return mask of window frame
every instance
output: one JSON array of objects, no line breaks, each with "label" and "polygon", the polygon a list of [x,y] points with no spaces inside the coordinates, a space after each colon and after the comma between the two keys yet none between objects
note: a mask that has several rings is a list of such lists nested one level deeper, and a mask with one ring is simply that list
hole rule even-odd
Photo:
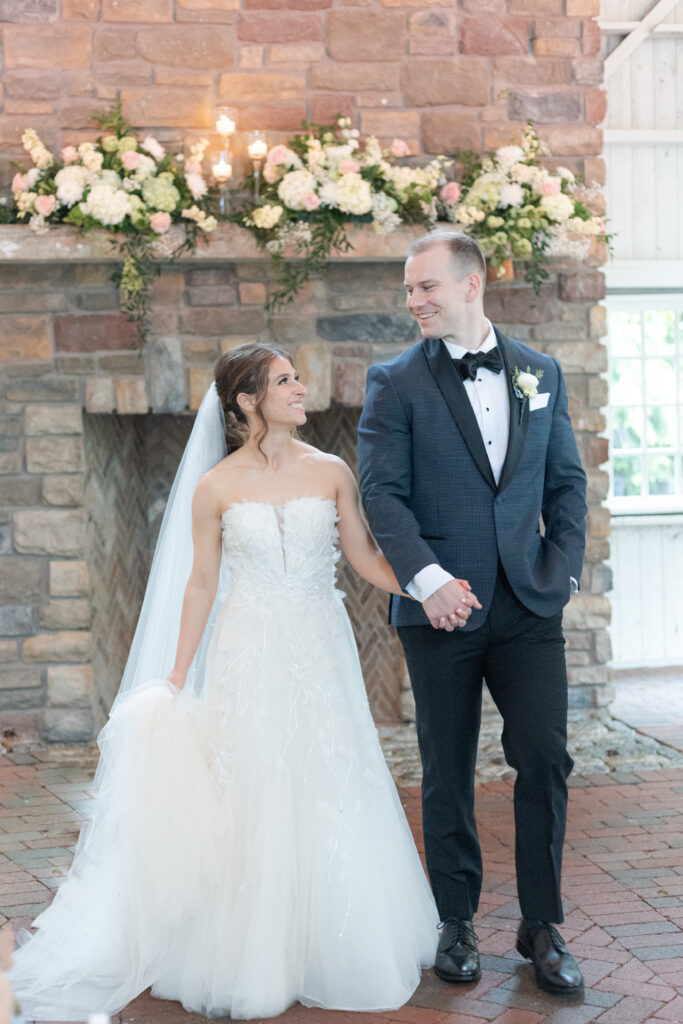
[{"label": "window frame", "polygon": [[[607,381],[608,385],[607,424],[605,434],[610,442],[609,473],[609,490],[606,504],[614,516],[638,515],[676,514],[683,512],[683,289],[656,291],[645,286],[644,290],[614,293],[608,292],[605,302],[607,309],[608,333],[605,339],[608,358]],[[615,407],[612,401],[612,370],[613,360],[616,356],[612,349],[609,331],[610,315],[615,312],[628,311],[641,313],[674,308],[676,312],[675,326],[676,338],[674,354],[676,398],[674,403],[678,411],[678,434],[675,445],[666,449],[651,449],[661,454],[674,454],[674,484],[676,492],[670,495],[615,496],[613,489],[615,457],[622,453],[620,449],[615,452],[613,441],[613,415]],[[648,356],[644,350],[640,357],[643,403],[640,407],[643,411],[643,442],[639,451],[645,480],[647,452],[647,410],[655,405],[647,403],[645,385],[645,368]],[[653,354],[651,358],[668,358],[659,353]],[[623,450],[624,457],[628,454],[628,450]]]}]

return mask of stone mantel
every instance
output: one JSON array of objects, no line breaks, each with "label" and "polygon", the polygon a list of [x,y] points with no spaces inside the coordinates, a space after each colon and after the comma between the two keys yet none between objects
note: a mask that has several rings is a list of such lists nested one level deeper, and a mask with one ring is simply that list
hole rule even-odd
[{"label": "stone mantel", "polygon": [[[221,353],[245,341],[274,342],[292,352],[307,389],[313,443],[354,463],[356,424],[369,364],[391,358],[416,340],[419,331],[406,311],[401,265],[410,243],[425,232],[417,225],[380,237],[367,225],[350,226],[351,252],[333,254],[326,271],[307,282],[292,304],[269,315],[264,308],[274,283],[268,256],[245,229],[224,222],[197,250],[162,268],[152,287],[148,340],[140,350],[134,327],[123,318],[111,274],[118,256],[111,233],[58,226],[39,236],[23,224],[0,227],[0,715],[21,730],[29,723],[52,740],[90,739],[108,708],[144,589],[145,557],[149,509],[156,508],[169,464],[174,470],[189,426],[187,413],[199,407]],[[486,288],[485,312],[503,331],[558,359],[565,373],[570,410],[588,480],[589,533],[581,593],[569,605],[565,616],[571,707],[578,716],[609,703],[609,557],[609,511],[601,506],[607,492],[605,421],[601,408],[607,400],[606,371],[604,283],[595,263],[552,263],[550,277],[536,298],[518,266],[516,278]],[[400,651],[384,623],[383,595],[376,593],[370,614],[367,590],[350,576],[344,580],[365,665],[373,710],[385,721],[405,710],[400,690]],[[177,226],[167,240],[177,244],[185,233]]]},{"label": "stone mantel", "polygon": [[[70,225],[57,225],[42,235],[35,234],[26,224],[0,225],[0,264],[10,262],[46,263],[56,261],[80,263],[101,262],[116,262],[119,258],[115,243],[117,236],[103,230],[94,230],[87,232]],[[330,261],[397,262],[402,261],[410,244],[426,232],[422,226],[405,226],[388,235],[379,235],[367,225],[355,224],[349,227],[348,236],[353,248],[347,253],[331,253]],[[246,229],[231,223],[223,223],[203,241],[200,237],[196,251],[183,254],[182,262],[225,262],[267,261],[268,256],[257,244],[252,234]],[[180,226],[174,226],[162,241],[155,243],[155,250],[161,257],[184,240],[184,229]],[[447,229],[454,225],[443,224]]]}]

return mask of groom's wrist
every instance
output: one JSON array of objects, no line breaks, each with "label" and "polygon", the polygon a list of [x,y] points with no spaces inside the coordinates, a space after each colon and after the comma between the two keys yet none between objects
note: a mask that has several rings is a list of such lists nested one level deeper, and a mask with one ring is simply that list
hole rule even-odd
[{"label": "groom's wrist", "polygon": [[453,580],[454,576],[445,570],[437,563],[432,563],[420,570],[406,586],[406,591],[415,599],[423,603],[446,583]]}]

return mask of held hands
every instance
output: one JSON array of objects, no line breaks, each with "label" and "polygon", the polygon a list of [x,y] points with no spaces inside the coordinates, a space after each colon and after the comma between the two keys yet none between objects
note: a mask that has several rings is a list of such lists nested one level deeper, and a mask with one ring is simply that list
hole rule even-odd
[{"label": "held hands", "polygon": [[433,628],[440,629],[450,632],[457,628],[465,625],[473,608],[480,609],[482,606],[466,580],[455,579],[446,583],[427,599],[423,603],[423,607]]}]

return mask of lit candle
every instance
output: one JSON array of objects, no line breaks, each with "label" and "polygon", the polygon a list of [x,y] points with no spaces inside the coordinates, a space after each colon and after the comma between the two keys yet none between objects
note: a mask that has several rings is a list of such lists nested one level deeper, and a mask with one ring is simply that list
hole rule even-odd
[{"label": "lit candle", "polygon": [[268,147],[265,141],[257,139],[248,146],[248,152],[250,157],[254,160],[260,160],[264,158],[268,150]]},{"label": "lit candle", "polygon": [[216,121],[216,129],[221,136],[226,137],[234,133],[236,127],[235,122],[226,114],[221,114]]},{"label": "lit candle", "polygon": [[232,175],[232,165],[221,155],[216,163],[212,167],[212,171],[214,178],[218,181],[227,181]]}]

